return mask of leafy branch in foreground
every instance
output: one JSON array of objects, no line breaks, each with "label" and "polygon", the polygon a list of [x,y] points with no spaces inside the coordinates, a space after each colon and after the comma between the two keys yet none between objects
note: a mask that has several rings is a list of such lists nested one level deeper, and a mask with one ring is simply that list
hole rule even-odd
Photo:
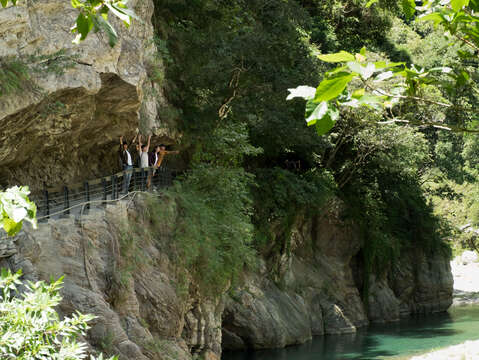
[{"label": "leafy branch in foreground", "polygon": [[[77,43],[84,40],[92,30],[95,33],[102,31],[106,33],[111,47],[115,45],[118,39],[118,35],[116,31],[109,21],[108,16],[110,12],[122,21],[127,28],[131,25],[132,19],[139,19],[134,12],[127,7],[128,0],[71,0],[71,6],[79,11],[75,24],[71,29],[72,33],[78,34],[72,42]],[[5,8],[10,3],[14,6],[18,4],[18,0],[0,0],[0,4]]]},{"label": "leafy branch in foreground", "polygon": [[133,18],[138,19],[134,12],[127,7],[127,0],[71,0],[72,6],[80,12],[76,20],[76,24],[72,28],[72,33],[78,33],[73,43],[78,43],[86,38],[90,31],[97,32],[101,30],[105,32],[108,36],[110,46],[114,46],[118,40],[118,36],[116,31],[108,20],[108,15],[110,11],[123,22],[127,29],[131,24]]},{"label": "leafy branch in foreground", "polygon": [[0,190],[0,229],[4,229],[10,237],[19,232],[22,226],[23,221],[27,221],[31,223],[36,227],[36,215],[37,209],[35,204],[28,199],[29,191],[28,187],[20,187],[16,186],[1,192]]},{"label": "leafy branch in foreground", "polygon": [[[78,335],[85,335],[88,328],[87,322],[95,318],[94,316],[77,313],[69,317],[65,317],[61,320],[55,309],[62,299],[59,293],[62,283],[62,278],[48,285],[43,281],[25,284],[26,290],[20,295],[16,286],[20,284],[21,271],[13,274],[8,270],[2,269],[0,280],[1,293],[0,298],[0,355],[2,359],[32,360],[41,359],[74,360],[86,359],[87,344],[77,341]],[[97,358],[91,356],[90,360],[103,360],[103,355]],[[109,359],[116,360],[116,356]]]},{"label": "leafy branch in foreground", "polygon": [[387,62],[383,61],[367,62],[365,47],[360,52],[354,55],[344,51],[335,54],[319,55],[320,60],[331,63],[340,63],[338,67],[326,73],[322,81],[317,88],[302,86],[295,89],[289,89],[290,93],[288,100],[298,97],[306,99],[306,121],[309,126],[315,125],[319,136],[327,133],[339,118],[339,110],[346,107],[353,108],[364,106],[380,111],[381,110],[390,109],[402,99],[407,99],[425,103],[431,103],[448,107],[450,104],[418,96],[420,86],[434,84],[442,81],[439,75],[448,74],[455,76],[451,68],[441,67],[428,70],[418,69],[413,65],[409,68],[404,62]]},{"label": "leafy branch in foreground", "polygon": [[[435,26],[442,26],[446,37],[461,41],[463,46],[457,52],[458,57],[464,61],[453,68],[449,67],[421,68],[401,62],[388,62],[382,61],[368,62],[365,47],[359,53],[353,54],[343,51],[333,54],[318,55],[319,59],[325,62],[339,64],[336,68],[325,73],[323,79],[317,88],[302,86],[290,90],[287,100],[299,97],[307,100],[305,116],[308,126],[315,125],[319,135],[325,134],[334,126],[340,115],[340,110],[344,108],[357,108],[363,106],[382,112],[386,120],[384,123],[405,122],[415,125],[426,125],[453,131],[472,132],[479,132],[479,129],[453,125],[436,121],[413,121],[396,118],[394,109],[395,105],[405,101],[411,101],[420,106],[435,105],[446,108],[454,107],[458,110],[464,110],[452,101],[426,97],[423,90],[429,86],[437,87],[446,98],[453,98],[456,90],[461,87],[468,86],[477,93],[479,92],[474,81],[474,73],[477,69],[477,54],[479,50],[479,0],[435,0],[425,1],[422,7],[416,7],[414,1],[405,0],[403,10],[408,18],[413,17],[417,9],[422,13],[415,21],[432,21]],[[367,7],[377,2],[373,0],[368,2]]]}]

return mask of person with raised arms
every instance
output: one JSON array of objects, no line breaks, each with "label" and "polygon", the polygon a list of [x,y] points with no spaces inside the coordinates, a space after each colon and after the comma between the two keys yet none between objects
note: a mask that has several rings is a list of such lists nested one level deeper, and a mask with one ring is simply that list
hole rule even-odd
[{"label": "person with raised arms", "polygon": [[131,178],[131,170],[133,167],[133,160],[130,151],[128,150],[131,146],[136,140],[138,134],[135,134],[135,136],[131,142],[124,141],[123,136],[120,136],[120,140],[119,159],[121,164],[122,170],[126,172],[123,183],[123,193],[127,195]]}]

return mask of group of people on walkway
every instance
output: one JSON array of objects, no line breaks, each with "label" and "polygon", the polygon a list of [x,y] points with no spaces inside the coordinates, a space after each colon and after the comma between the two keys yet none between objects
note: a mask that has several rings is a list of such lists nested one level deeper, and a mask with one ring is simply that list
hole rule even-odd
[{"label": "group of people on walkway", "polygon": [[[144,168],[153,167],[153,171],[149,173],[147,179],[144,179],[147,188],[150,188],[152,177],[155,176],[156,170],[161,167],[164,162],[165,156],[169,154],[178,154],[180,151],[167,151],[165,145],[161,144],[154,147],[153,151],[149,151],[151,143],[151,135],[148,136],[147,144],[142,143],[142,135],[137,133],[130,143],[124,140],[123,136],[120,137],[119,159],[123,171],[130,170],[134,167]],[[128,193],[132,171],[126,171],[123,183],[123,193]],[[133,144],[135,147],[135,151],[132,151]],[[137,155],[132,157],[132,153]]]}]

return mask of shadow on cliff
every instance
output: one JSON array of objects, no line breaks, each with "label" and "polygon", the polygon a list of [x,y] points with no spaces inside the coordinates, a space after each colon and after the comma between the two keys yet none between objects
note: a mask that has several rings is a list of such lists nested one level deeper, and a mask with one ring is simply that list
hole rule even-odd
[{"label": "shadow on cliff", "polygon": [[38,103],[31,104],[11,115],[4,117],[0,115],[0,138],[9,140],[0,144],[0,160],[2,164],[0,171],[0,184],[6,186],[21,184],[28,185],[33,191],[43,189],[43,182],[50,186],[76,183],[102,176],[109,175],[119,170],[117,156],[118,139],[120,135],[132,135],[137,127],[137,113],[140,106],[140,100],[136,88],[113,73],[103,73],[99,75],[100,86],[95,94],[82,87],[62,89],[44,96]]}]

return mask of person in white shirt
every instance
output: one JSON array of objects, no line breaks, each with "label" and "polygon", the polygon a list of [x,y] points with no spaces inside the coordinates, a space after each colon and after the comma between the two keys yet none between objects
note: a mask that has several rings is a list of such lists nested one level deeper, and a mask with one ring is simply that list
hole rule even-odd
[{"label": "person in white shirt", "polygon": [[[140,154],[139,152],[140,158],[140,168],[148,168],[149,166],[149,153],[148,153],[150,145],[151,137],[151,133],[148,137],[148,139],[147,144],[142,144],[141,141],[141,135],[139,136]],[[148,182],[147,178],[149,178],[149,176],[145,176],[143,180],[143,184],[147,186]]]},{"label": "person in white shirt", "polygon": [[123,141],[123,136],[120,137],[120,146],[119,155],[122,168],[126,172],[124,176],[123,187],[123,193],[127,195],[129,187],[132,173],[131,170],[133,167],[133,162],[131,154],[128,149],[136,141],[137,134],[129,144],[125,141]]},{"label": "person in white shirt", "polygon": [[148,139],[147,144],[142,144],[141,141],[141,135],[139,136],[140,154],[140,166],[141,168],[145,168],[149,167],[149,155],[148,153],[150,145],[151,137],[151,133],[148,137]]}]

